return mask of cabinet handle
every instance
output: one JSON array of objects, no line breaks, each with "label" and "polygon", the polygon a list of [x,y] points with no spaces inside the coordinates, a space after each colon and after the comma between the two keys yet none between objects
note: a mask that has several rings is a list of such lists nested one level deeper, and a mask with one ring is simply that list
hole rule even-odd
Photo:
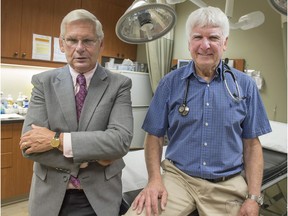
[{"label": "cabinet handle", "polygon": [[26,57],[26,53],[22,53],[22,58],[25,58]]},{"label": "cabinet handle", "polygon": [[19,56],[18,55],[18,52],[16,52],[12,55],[15,57]]}]

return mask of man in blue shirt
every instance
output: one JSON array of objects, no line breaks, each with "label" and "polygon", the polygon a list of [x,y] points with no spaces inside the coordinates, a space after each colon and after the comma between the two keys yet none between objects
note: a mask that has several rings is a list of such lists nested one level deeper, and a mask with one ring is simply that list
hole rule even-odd
[{"label": "man in blue shirt", "polygon": [[[160,81],[150,106],[142,128],[148,133],[145,142],[145,156],[149,178],[147,186],[141,191],[134,201],[132,207],[126,215],[146,215],[185,216],[197,209],[201,216],[222,216],[227,215],[258,216],[261,202],[261,187],[263,171],[263,161],[262,148],[258,136],[270,132],[271,128],[255,82],[244,73],[233,68],[229,69],[221,60],[223,54],[227,47],[229,31],[229,23],[227,17],[220,9],[212,7],[205,7],[192,12],[187,21],[186,28],[189,50],[193,60],[187,65],[169,73]],[[161,162],[161,158],[165,134],[170,138],[165,155],[165,160]],[[163,169],[161,174],[160,164]]]}]

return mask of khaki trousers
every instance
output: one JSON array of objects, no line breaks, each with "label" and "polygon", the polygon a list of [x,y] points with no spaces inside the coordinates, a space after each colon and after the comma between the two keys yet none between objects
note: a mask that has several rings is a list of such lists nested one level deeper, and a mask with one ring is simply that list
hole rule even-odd
[{"label": "khaki trousers", "polygon": [[[193,212],[197,208],[200,216],[236,216],[244,200],[247,193],[247,185],[243,177],[240,175],[223,182],[213,183],[203,179],[190,176],[181,171],[168,160],[164,160],[161,165],[163,169],[163,173],[162,178],[167,191],[168,191],[168,199],[165,211],[159,210],[161,216],[186,216]],[[137,216],[136,211],[133,211],[131,207],[125,215],[126,216]],[[145,216],[145,211],[143,211],[141,215]]]}]

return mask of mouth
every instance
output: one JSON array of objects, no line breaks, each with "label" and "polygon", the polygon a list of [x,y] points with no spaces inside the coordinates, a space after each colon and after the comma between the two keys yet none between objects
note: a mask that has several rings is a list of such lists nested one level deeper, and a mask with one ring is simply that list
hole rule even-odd
[{"label": "mouth", "polygon": [[77,57],[73,59],[77,61],[79,62],[82,62],[88,59],[85,57]]},{"label": "mouth", "polygon": [[212,56],[214,54],[208,53],[198,53],[199,56],[207,57],[208,56]]}]

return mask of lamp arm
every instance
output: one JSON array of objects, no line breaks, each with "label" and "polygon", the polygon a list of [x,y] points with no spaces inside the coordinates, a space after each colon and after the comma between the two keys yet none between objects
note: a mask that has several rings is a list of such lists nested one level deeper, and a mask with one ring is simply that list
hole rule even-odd
[{"label": "lamp arm", "polygon": [[226,15],[229,19],[233,17],[234,0],[226,0],[225,9],[225,13]]},{"label": "lamp arm", "polygon": [[208,5],[204,2],[201,0],[190,0],[190,1],[199,7],[208,7]]},{"label": "lamp arm", "polygon": [[247,20],[242,20],[244,21],[240,21],[236,23],[232,23],[230,20],[229,23],[230,29],[238,29],[242,27],[243,26],[244,26],[248,24]]}]

